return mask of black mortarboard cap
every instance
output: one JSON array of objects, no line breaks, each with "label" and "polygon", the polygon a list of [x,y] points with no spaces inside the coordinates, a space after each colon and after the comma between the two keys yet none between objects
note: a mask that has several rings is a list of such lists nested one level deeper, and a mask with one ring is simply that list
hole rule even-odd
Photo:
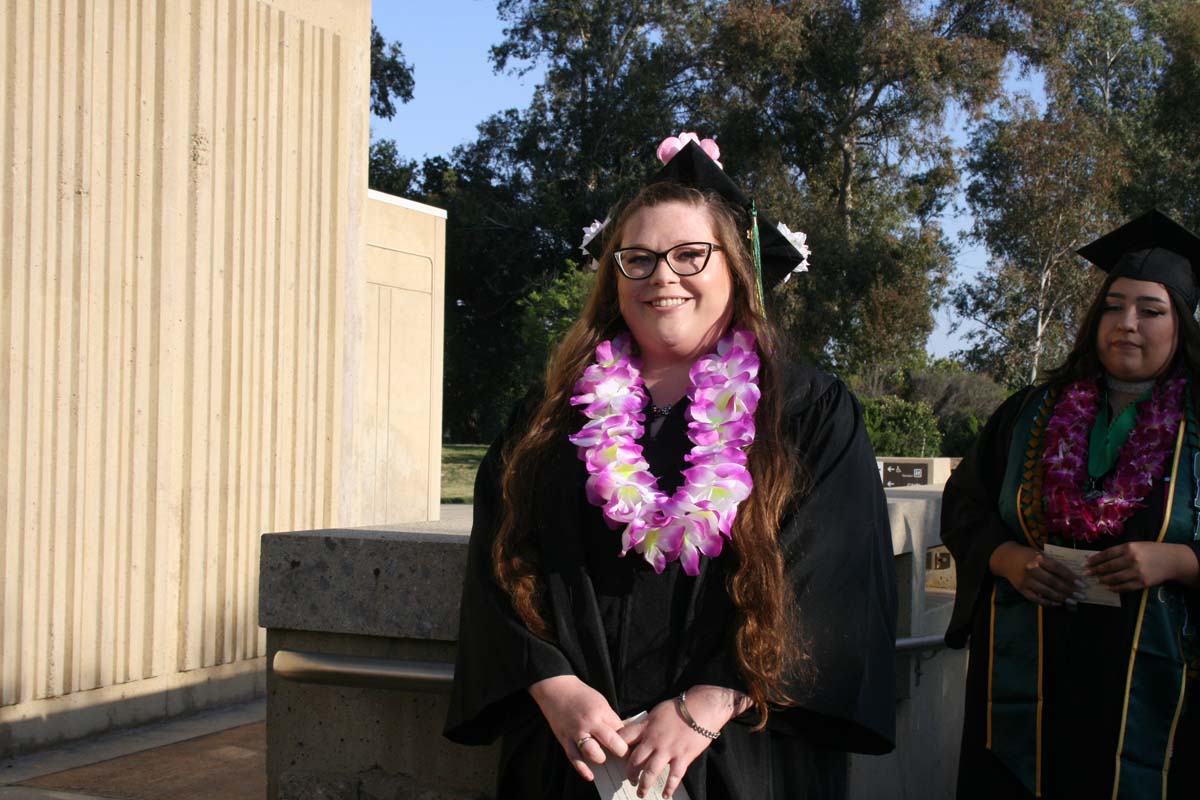
[{"label": "black mortarboard cap", "polygon": [[1200,238],[1161,212],[1154,209],[1132,220],[1078,250],[1078,254],[1114,277],[1123,277],[1160,283],[1178,292],[1194,313],[1200,296]]},{"label": "black mortarboard cap", "polygon": [[[748,221],[751,213],[751,202],[725,172],[695,141],[689,141],[648,181],[647,185],[667,181],[715,193],[732,205],[743,210]],[[763,284],[769,290],[778,284],[805,260],[805,255],[781,232],[776,223],[758,208],[757,212]],[[602,236],[597,236],[585,246],[593,258],[599,258],[603,248]]]}]

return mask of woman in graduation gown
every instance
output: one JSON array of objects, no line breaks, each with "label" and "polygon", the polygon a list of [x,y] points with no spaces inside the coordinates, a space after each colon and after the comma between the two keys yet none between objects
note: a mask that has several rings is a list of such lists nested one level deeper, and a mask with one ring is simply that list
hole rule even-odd
[{"label": "woman in graduation gown", "polygon": [[[987,423],[977,443],[948,481],[943,498],[942,537],[956,560],[958,586],[953,618],[945,639],[953,647],[971,643],[958,788],[959,798],[1200,798],[1200,709],[1195,622],[1200,608],[1197,388],[1200,366],[1200,329],[1195,320],[1200,241],[1156,210],[1134,220],[1079,251],[1109,274],[1085,318],[1072,353],[1047,383],[1011,396]],[[1064,558],[1052,558],[1053,546],[1089,551]],[[1099,580],[1096,598],[1085,593],[1087,579]]]},{"label": "woman in graduation gown", "polygon": [[879,753],[893,748],[895,587],[886,507],[859,406],[843,384],[828,375],[784,364],[777,334],[765,317],[751,247],[760,248],[763,279],[769,287],[804,261],[793,234],[758,215],[716,161],[715,143],[688,135],[659,147],[665,166],[591,243],[599,258],[596,285],[583,314],[553,356],[544,386],[532,390],[478,471],[454,685],[445,735],[456,742],[481,745],[502,737],[499,798],[595,798],[594,770],[613,755],[627,758],[626,775],[643,797],[660,777],[668,797],[682,784],[692,799],[834,797],[844,792],[848,751]]}]

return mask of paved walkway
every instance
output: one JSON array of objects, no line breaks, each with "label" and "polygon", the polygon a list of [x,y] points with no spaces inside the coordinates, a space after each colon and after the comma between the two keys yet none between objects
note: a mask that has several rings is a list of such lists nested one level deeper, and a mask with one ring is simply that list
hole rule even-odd
[{"label": "paved walkway", "polygon": [[265,703],[261,700],[247,705],[218,710],[94,738],[58,749],[37,753],[0,764],[0,800],[261,800],[266,794],[265,758],[266,754]]}]

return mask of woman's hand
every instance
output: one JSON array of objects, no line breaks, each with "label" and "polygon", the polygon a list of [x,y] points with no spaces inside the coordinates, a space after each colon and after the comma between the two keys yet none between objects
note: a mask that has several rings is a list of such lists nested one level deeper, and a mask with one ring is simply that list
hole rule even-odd
[{"label": "woman's hand", "polygon": [[989,567],[992,573],[1007,580],[1026,599],[1043,606],[1056,606],[1065,602],[1071,605],[1084,598],[1083,590],[1086,585],[1077,573],[1065,565],[1053,560],[1037,549],[1012,542],[1005,542],[995,549],[989,560]]},{"label": "woman's hand", "polygon": [[1106,586],[1114,592],[1125,592],[1149,588],[1170,581],[1194,586],[1200,583],[1200,564],[1193,550],[1186,545],[1155,542],[1130,542],[1105,549],[1090,557],[1085,563],[1087,573],[1095,576]]},{"label": "woman's hand", "polygon": [[[627,726],[619,733],[631,748],[626,777],[638,787],[638,797],[644,797],[666,768],[670,770],[663,791],[663,798],[670,798],[678,787],[689,765],[711,744],[711,740],[692,729],[679,713],[676,697],[656,704],[644,720]],[[748,707],[750,702],[744,695],[724,687],[702,685],[686,690],[687,708],[697,725],[717,733],[728,721]]]},{"label": "woman's hand", "polygon": [[617,732],[622,728],[621,720],[602,695],[573,675],[563,675],[541,680],[531,685],[528,691],[538,705],[573,767],[587,782],[595,779],[586,761],[601,765],[606,759],[605,748],[619,756],[624,756],[628,749],[626,742]]}]

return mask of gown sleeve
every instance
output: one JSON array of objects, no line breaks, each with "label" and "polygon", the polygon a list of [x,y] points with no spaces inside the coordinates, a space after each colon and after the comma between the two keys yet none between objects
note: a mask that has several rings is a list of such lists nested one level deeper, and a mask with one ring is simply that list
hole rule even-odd
[{"label": "gown sleeve", "polygon": [[895,747],[895,645],[897,592],[886,500],[859,404],[843,383],[822,375],[800,393],[793,392],[789,410],[794,444],[800,457],[805,482],[801,500],[779,534],[787,575],[795,591],[801,647],[810,660],[791,688],[797,706],[772,715],[768,724],[776,733],[798,735],[827,748],[866,753],[886,753]]},{"label": "gown sleeve", "polygon": [[941,519],[941,540],[954,557],[956,572],[956,587],[955,605],[945,639],[949,647],[962,648],[968,639],[976,602],[991,586],[992,577],[988,567],[989,560],[996,547],[1013,537],[999,515],[999,498],[1006,471],[1011,438],[1017,417],[1031,395],[1031,388],[1013,395],[1001,405],[988,421],[978,438],[948,480],[943,493]]},{"label": "gown sleeve", "polygon": [[[513,610],[507,595],[498,587],[493,576],[491,549],[501,518],[500,498],[501,452],[505,438],[515,434],[526,414],[519,411],[510,422],[508,432],[493,444],[481,464],[475,482],[473,520],[460,607],[460,626],[454,678],[444,736],[461,744],[484,744],[494,741],[502,732],[540,712],[525,689],[541,679],[573,673],[567,659],[557,646],[532,634]],[[532,401],[527,397],[524,408],[529,409]]]}]

